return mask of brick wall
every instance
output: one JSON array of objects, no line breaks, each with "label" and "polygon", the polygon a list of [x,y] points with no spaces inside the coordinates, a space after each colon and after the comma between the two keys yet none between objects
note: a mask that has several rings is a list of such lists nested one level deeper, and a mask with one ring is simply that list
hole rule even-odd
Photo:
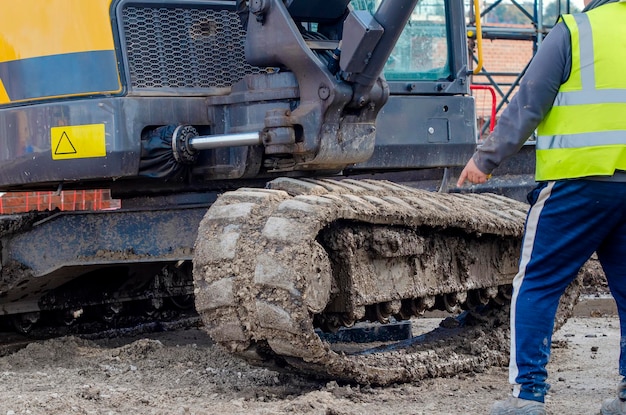
[{"label": "brick wall", "polygon": [[[507,72],[520,73],[533,56],[533,41],[517,40],[498,39],[496,40],[483,40],[483,54],[484,68],[491,72]],[[482,81],[487,80],[483,77]]]},{"label": "brick wall", "polygon": [[77,191],[47,192],[12,192],[4,193],[0,198],[0,214],[8,214],[38,210],[42,211],[47,210],[53,210],[57,208],[61,210],[93,210],[116,209],[120,207],[120,201],[116,199],[112,199],[108,190],[81,190]]}]

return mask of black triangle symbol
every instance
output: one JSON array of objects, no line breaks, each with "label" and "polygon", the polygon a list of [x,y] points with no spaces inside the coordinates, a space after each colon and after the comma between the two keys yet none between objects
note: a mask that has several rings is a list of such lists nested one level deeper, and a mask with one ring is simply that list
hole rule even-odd
[{"label": "black triangle symbol", "polygon": [[[71,142],[68,136],[65,131],[64,131],[55,149],[55,153],[53,153],[57,155],[70,154],[75,154],[78,152],[77,151]],[[63,151],[60,151],[62,142],[63,144]],[[71,151],[70,149],[71,146]]]}]

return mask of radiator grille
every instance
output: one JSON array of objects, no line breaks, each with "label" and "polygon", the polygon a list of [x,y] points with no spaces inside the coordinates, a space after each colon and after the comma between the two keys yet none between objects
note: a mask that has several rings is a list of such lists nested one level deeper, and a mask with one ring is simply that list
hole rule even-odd
[{"label": "radiator grille", "polygon": [[245,61],[244,48],[244,39],[245,33],[240,24],[238,16],[234,11],[196,8],[139,7],[128,6],[123,9],[123,29],[132,89],[155,90],[164,88],[173,89],[182,93],[189,90],[230,87],[247,74],[260,72],[260,69],[250,65]]}]

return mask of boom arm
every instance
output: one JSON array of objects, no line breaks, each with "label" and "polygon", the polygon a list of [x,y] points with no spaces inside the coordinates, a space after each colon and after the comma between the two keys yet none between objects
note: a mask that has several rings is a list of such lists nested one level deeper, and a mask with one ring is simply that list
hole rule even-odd
[{"label": "boom arm", "polygon": [[[299,88],[300,102],[296,109],[278,115],[270,111],[266,117],[263,139],[268,154],[283,151],[286,146],[293,148],[302,168],[335,168],[364,161],[370,157],[374,149],[375,123],[377,115],[389,96],[387,84],[380,75],[383,67],[412,12],[419,0],[384,0],[373,18],[364,15],[349,8],[347,17],[343,22],[343,35],[341,41],[344,48],[350,51],[349,57],[341,60],[342,76],[335,76],[311,49],[303,37],[301,29],[290,14],[289,9],[297,8],[299,1],[290,2],[289,7],[281,0],[255,0],[250,2],[250,12],[247,29],[246,58],[253,65],[271,67],[287,68],[294,73]],[[312,16],[311,21],[321,20],[319,16]],[[307,16],[298,16],[304,22]]]},{"label": "boom arm", "polygon": [[[354,79],[354,86],[353,103],[359,106],[363,106],[368,101],[367,97],[370,93],[381,73],[413,11],[419,0],[383,0],[373,18],[376,23],[382,27],[383,33],[379,41],[374,46],[370,56],[367,60],[363,68],[360,72],[349,74],[348,79]],[[343,44],[360,40],[349,37],[345,38],[346,30],[351,28],[347,26],[344,29],[344,35]],[[344,66],[340,69],[345,70]]]}]

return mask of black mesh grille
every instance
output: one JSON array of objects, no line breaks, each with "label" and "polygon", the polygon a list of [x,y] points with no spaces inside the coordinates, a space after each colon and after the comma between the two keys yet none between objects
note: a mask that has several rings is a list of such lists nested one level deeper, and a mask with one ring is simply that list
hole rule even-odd
[{"label": "black mesh grille", "polygon": [[182,92],[188,89],[200,89],[229,87],[247,74],[259,72],[259,68],[253,67],[245,62],[244,47],[244,39],[245,33],[240,24],[238,16],[234,11],[195,8],[135,7],[128,6],[123,9],[123,26],[130,72],[130,82],[133,89],[177,88]]}]

